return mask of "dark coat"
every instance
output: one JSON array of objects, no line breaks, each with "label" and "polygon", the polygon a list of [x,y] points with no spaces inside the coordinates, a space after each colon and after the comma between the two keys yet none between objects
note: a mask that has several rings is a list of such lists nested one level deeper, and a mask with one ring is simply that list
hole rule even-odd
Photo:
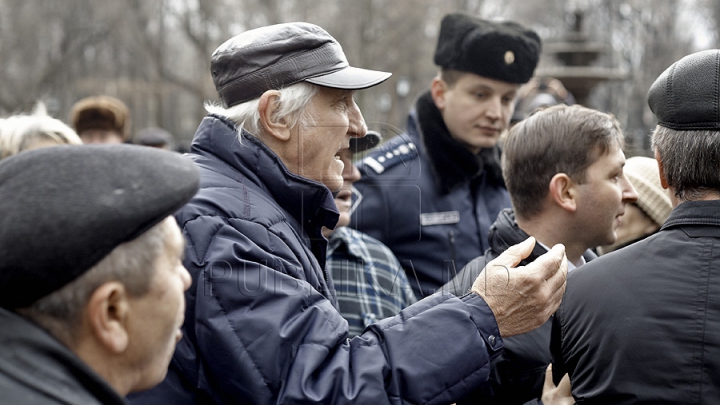
[{"label": "dark coat", "polygon": [[720,200],[710,201],[684,202],[675,208],[659,232],[635,244],[603,256],[570,274],[564,300],[555,315],[552,338],[553,370],[556,379],[569,372],[574,396],[579,404],[717,404],[720,399]]},{"label": "dark coat", "polygon": [[56,405],[60,404],[73,405],[121,405],[125,403],[118,393],[79,358],[66,347],[38,326],[22,317],[0,307],[0,403],[16,405]]},{"label": "dark coat", "polygon": [[334,293],[324,268],[326,241],[320,234],[320,225],[333,226],[338,217],[331,193],[323,185],[291,174],[271,150],[248,134],[241,145],[232,123],[214,116],[204,119],[195,137],[190,155],[200,168],[201,190],[176,216],[188,243],[184,263],[195,281],[186,294],[187,308],[184,335],[174,355],[166,381],[156,388],[131,400],[136,404],[223,404],[324,403],[329,404],[450,403],[487,379],[490,360],[503,346],[490,308],[475,294],[460,299],[448,294],[434,296],[405,309],[399,316],[371,325],[363,335],[349,340],[347,323],[336,309]]},{"label": "dark coat", "polygon": [[[466,398],[459,403],[498,404],[509,405],[525,403],[541,397],[546,369],[551,360],[550,342],[552,318],[537,329],[521,335],[505,338],[505,347],[502,353],[491,362],[490,383]],[[494,259],[510,247],[527,239],[529,235],[517,226],[513,210],[507,209],[500,213],[489,234],[490,247],[485,255],[474,260],[459,273],[457,277],[444,286],[443,289],[457,295],[463,294],[470,290],[474,281],[488,262]],[[519,264],[523,266],[529,264],[548,250],[536,243],[532,253]],[[583,256],[587,262],[598,257],[593,252],[588,249]]]},{"label": "dark coat", "polygon": [[420,97],[408,121],[407,133],[396,136],[371,153],[358,164],[363,178],[354,185],[363,196],[353,216],[353,227],[379,240],[388,246],[398,258],[405,269],[411,284],[418,299],[431,294],[448,281],[471,260],[481,255],[488,248],[487,239],[488,230],[500,211],[511,206],[509,196],[503,182],[499,162],[498,148],[486,149],[475,156],[451,137],[439,111],[428,93]]}]

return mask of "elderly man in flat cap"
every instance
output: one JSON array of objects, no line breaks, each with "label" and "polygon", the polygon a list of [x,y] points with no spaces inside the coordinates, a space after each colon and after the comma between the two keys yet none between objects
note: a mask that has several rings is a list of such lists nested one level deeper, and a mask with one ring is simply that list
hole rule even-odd
[{"label": "elderly man in flat cap", "polygon": [[408,119],[407,132],[391,140],[359,163],[363,178],[355,185],[363,197],[351,225],[386,244],[402,263],[418,298],[434,293],[471,260],[483,254],[489,248],[487,237],[489,229],[501,210],[512,206],[503,181],[497,144],[501,134],[508,128],[519,87],[531,79],[539,58],[541,43],[537,33],[513,22],[494,22],[455,12],[444,17],[441,24],[434,61],[441,69],[429,90],[420,95]]},{"label": "elderly man in flat cap", "polygon": [[253,29],[230,39],[216,50],[211,59],[212,74],[223,105],[212,107],[196,133],[190,155],[201,171],[201,191],[175,215],[188,241],[184,262],[195,283],[187,293],[188,305],[182,338],[174,355],[166,380],[154,389],[131,398],[137,404],[325,403],[329,404],[450,403],[487,379],[489,362],[502,348],[502,337],[522,333],[541,325],[560,303],[566,270],[562,245],[508,278],[504,266],[513,266],[532,249],[533,239],[512,249],[479,278],[472,292],[463,298],[438,294],[405,309],[400,315],[373,324],[360,336],[348,340],[348,325],[339,312],[332,280],[325,267],[328,246],[321,229],[335,227],[339,214],[332,195],[342,187],[344,164],[335,155],[349,146],[349,139],[364,137],[367,127],[353,97],[354,91],[375,85],[387,79],[388,73],[350,67],[340,46],[324,29],[308,23],[289,23]]},{"label": "elderly man in flat cap", "polygon": [[134,146],[72,146],[51,147],[24,152],[0,161],[0,358],[0,402],[15,405],[71,404],[124,404],[122,397],[130,392],[147,389],[163,380],[176,343],[180,339],[185,305],[184,293],[192,280],[180,260],[184,246],[183,237],[171,214],[190,199],[199,187],[198,173],[192,162],[176,154]]},{"label": "elderly man in flat cap", "polygon": [[574,397],[580,403],[643,404],[717,404],[720,394],[720,205],[720,50],[708,50],[687,56],[676,62],[657,78],[649,90],[648,103],[658,120],[652,139],[662,187],[669,189],[674,209],[658,232],[630,246],[604,256],[571,273],[566,295],[554,318],[552,346],[555,374],[569,372]]}]

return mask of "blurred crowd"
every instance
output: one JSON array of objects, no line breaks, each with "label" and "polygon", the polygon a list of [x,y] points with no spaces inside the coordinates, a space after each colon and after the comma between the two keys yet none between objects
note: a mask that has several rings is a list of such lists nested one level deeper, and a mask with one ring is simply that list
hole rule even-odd
[{"label": "blurred crowd", "polygon": [[25,150],[60,144],[112,144],[127,143],[154,147],[174,151],[176,142],[172,134],[162,128],[154,127],[144,128],[131,135],[131,120],[129,109],[120,99],[105,95],[83,98],[73,105],[71,113],[67,122],[49,116],[43,103],[39,102],[31,114],[19,114],[0,119],[0,158],[5,158]]}]

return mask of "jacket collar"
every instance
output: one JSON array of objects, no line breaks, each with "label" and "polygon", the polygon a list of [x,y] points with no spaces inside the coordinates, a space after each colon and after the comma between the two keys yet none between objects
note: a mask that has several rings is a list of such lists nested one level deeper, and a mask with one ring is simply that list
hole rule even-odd
[{"label": "jacket collar", "polygon": [[436,106],[429,90],[419,97],[416,103],[416,114],[420,129],[419,133],[433,168],[437,182],[443,192],[448,193],[456,187],[479,177],[486,171],[488,180],[492,183],[504,185],[499,159],[500,153],[497,147],[482,150],[476,155],[467,150],[464,146],[452,138],[440,112]]},{"label": "jacket collar", "polygon": [[[517,225],[513,209],[505,209],[500,212],[497,219],[490,229],[488,236],[490,248],[491,259],[494,259],[511,246],[522,242],[530,236]],[[530,255],[519,264],[526,265],[547,252],[547,249],[538,243],[536,243]],[[582,255],[586,262],[592,261],[598,257],[592,250],[588,249]]]},{"label": "jacket collar", "polygon": [[349,254],[355,258],[364,260],[371,261],[370,255],[367,250],[366,235],[361,234],[360,232],[348,227],[337,227],[328,239],[328,256],[332,255],[334,251],[338,250],[343,244]]},{"label": "jacket collar", "polygon": [[10,375],[20,386],[24,386],[28,391],[37,392],[39,397],[50,398],[60,403],[121,405],[125,403],[116,391],[70,350],[39,327],[22,317],[4,308],[0,308],[0,344],[3,348],[0,352],[0,375]]},{"label": "jacket collar", "polygon": [[[496,221],[491,227],[489,231],[488,238],[493,259],[513,245],[517,244],[529,238],[529,235],[518,226],[515,220],[514,210],[510,209],[505,209],[500,212]],[[548,251],[538,243],[536,243],[530,255],[520,263],[525,265],[533,261]]]},{"label": "jacket collar", "polygon": [[248,180],[264,190],[305,229],[308,235],[314,237],[318,235],[322,226],[333,228],[337,222],[339,215],[332,194],[323,184],[291,173],[277,155],[263,143],[251,134],[244,132],[242,142],[239,139],[236,127],[231,121],[224,117],[211,114],[202,121],[193,140],[191,151],[205,157],[215,160],[219,159],[226,167],[225,174],[239,181]]},{"label": "jacket collar", "polygon": [[680,204],[673,209],[670,215],[659,231],[675,227],[684,226],[703,226],[720,227],[720,200],[710,200],[706,201],[687,201]]}]

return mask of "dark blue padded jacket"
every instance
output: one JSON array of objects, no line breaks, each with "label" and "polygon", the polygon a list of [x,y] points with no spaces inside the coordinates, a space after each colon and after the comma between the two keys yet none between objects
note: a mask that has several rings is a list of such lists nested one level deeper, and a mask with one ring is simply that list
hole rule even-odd
[{"label": "dark blue padded jacket", "polygon": [[503,345],[493,313],[479,296],[472,294],[459,298],[449,294],[437,294],[405,309],[397,316],[373,324],[360,336],[349,340],[347,323],[337,311],[332,284],[324,270],[326,241],[320,234],[320,226],[334,226],[338,216],[331,193],[321,184],[291,174],[273,152],[248,134],[240,144],[234,125],[222,118],[213,116],[203,119],[194,140],[190,155],[201,172],[201,191],[175,215],[188,242],[184,262],[193,277],[193,285],[188,291],[184,335],[175,352],[166,378],[157,388],[130,397],[131,404],[265,404],[298,403],[437,404],[453,402],[487,380],[490,360],[498,354]]}]

